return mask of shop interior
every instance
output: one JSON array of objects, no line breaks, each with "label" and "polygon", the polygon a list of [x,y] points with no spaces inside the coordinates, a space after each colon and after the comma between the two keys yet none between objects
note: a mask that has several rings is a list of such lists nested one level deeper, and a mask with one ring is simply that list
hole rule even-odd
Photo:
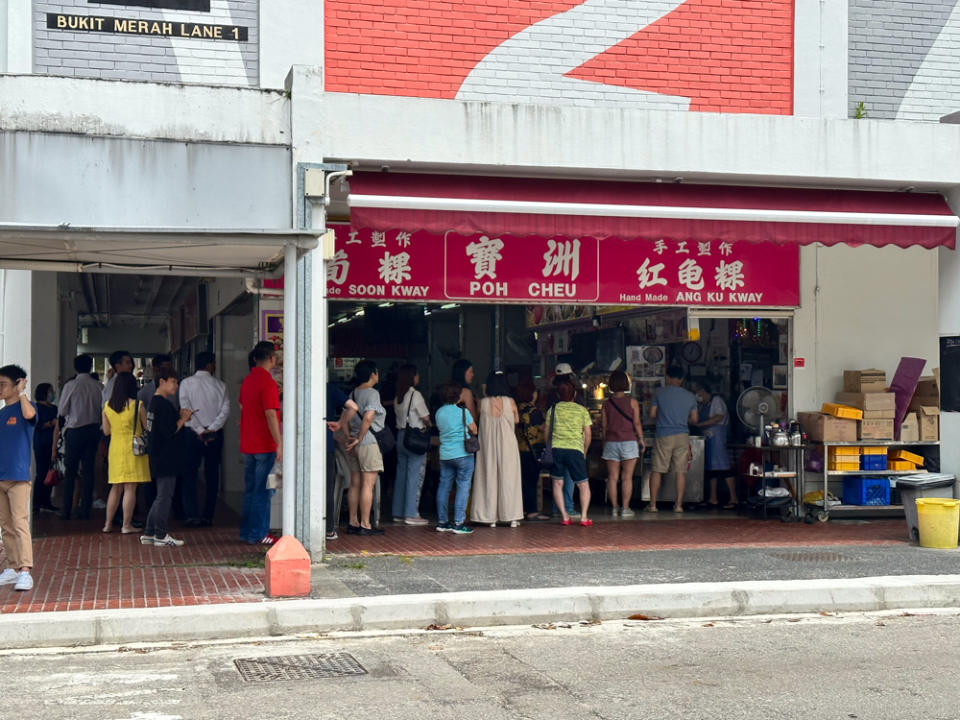
[{"label": "shop interior", "polygon": [[[753,457],[734,448],[763,432],[764,425],[787,419],[791,319],[731,314],[693,319],[686,308],[644,308],[622,306],[438,304],[330,302],[330,380],[347,385],[354,365],[361,358],[375,359],[381,371],[380,393],[388,410],[388,423],[393,421],[390,404],[398,366],[412,361],[420,372],[420,388],[433,411],[439,406],[437,388],[450,378],[453,365],[461,357],[471,360],[476,372],[474,392],[481,396],[484,377],[492,370],[504,370],[512,388],[525,379],[533,379],[545,403],[557,363],[568,363],[576,372],[581,393],[579,401],[587,407],[595,421],[588,467],[595,498],[604,498],[606,470],[601,457],[600,413],[611,372],[620,368],[631,377],[631,395],[640,402],[646,438],[654,437],[654,422],[648,417],[654,391],[663,384],[666,370],[673,365],[684,370],[684,386],[693,391],[700,385],[724,398],[729,414],[728,434],[734,471],[741,481],[750,482],[740,456]],[[694,437],[684,503],[696,504],[704,501],[703,439]],[[431,514],[438,466],[435,456],[429,464],[421,500],[421,512]],[[641,507],[650,496],[645,480],[649,470],[649,449],[646,462],[638,465],[636,475],[643,483],[641,492],[634,491],[634,506]],[[389,508],[392,469],[388,460],[382,488],[382,507]],[[665,477],[659,501],[675,500],[670,477]]]}]

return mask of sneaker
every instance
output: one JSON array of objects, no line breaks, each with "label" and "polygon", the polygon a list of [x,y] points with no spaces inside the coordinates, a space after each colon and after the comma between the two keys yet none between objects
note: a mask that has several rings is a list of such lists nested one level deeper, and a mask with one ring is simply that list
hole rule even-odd
[{"label": "sneaker", "polygon": [[462,535],[471,534],[474,532],[472,528],[463,524],[453,525],[451,531],[456,534],[464,534]]},{"label": "sneaker", "polygon": [[423,518],[418,516],[419,517],[405,518],[403,521],[405,525],[416,526],[423,526],[429,524],[429,521]]},{"label": "sneaker", "polygon": [[260,541],[259,539],[259,544],[271,546],[277,542],[279,538],[272,534],[268,532]]},{"label": "sneaker", "polygon": [[17,582],[18,576],[17,571],[11,568],[6,568],[0,575],[0,586],[13,584]]},{"label": "sneaker", "polygon": [[19,591],[27,591],[32,590],[34,586],[34,582],[30,572],[25,570],[18,573],[17,581],[14,586],[14,590]]},{"label": "sneaker", "polygon": [[512,528],[517,528],[519,525],[519,521],[513,520],[515,521],[511,521],[509,526]]},{"label": "sneaker", "polygon": [[162,538],[158,537],[154,539],[154,546],[161,547],[180,547],[184,545],[184,541],[176,539],[168,534]]},{"label": "sneaker", "polygon": [[610,515],[613,517],[617,517],[620,513],[620,509],[616,507],[612,507],[610,510]]},{"label": "sneaker", "polygon": [[326,533],[326,540],[331,541],[338,540],[339,536],[336,530],[331,530]]},{"label": "sneaker", "polygon": [[435,528],[437,532],[449,532],[453,530],[453,526],[448,521],[443,523],[439,523]]},{"label": "sneaker", "polygon": [[140,543],[143,545],[154,545],[157,538],[151,535],[140,535]]},{"label": "sneaker", "polygon": [[636,513],[628,507],[624,507],[620,512],[620,516],[625,518],[634,517]]},{"label": "sneaker", "polygon": [[569,512],[568,511],[568,516],[573,519],[579,519],[581,516],[580,512],[573,511]]},{"label": "sneaker", "polygon": [[91,509],[105,509],[106,505],[104,501],[98,498],[92,501]]}]

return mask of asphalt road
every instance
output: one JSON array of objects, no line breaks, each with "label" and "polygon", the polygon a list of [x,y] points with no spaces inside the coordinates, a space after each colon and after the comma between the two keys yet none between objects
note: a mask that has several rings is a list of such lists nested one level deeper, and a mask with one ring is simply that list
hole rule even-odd
[{"label": "asphalt road", "polygon": [[[284,639],[254,643],[90,651],[0,652],[6,691],[0,707],[0,718],[42,718],[46,720],[198,720],[208,718],[279,720],[290,718],[482,719],[545,718],[555,719],[774,718],[934,720],[960,717],[960,684],[955,676],[960,661],[960,613],[892,614],[689,621],[621,621],[595,625],[530,627],[385,636]],[[234,661],[347,652],[367,673],[346,677],[245,682]]]}]

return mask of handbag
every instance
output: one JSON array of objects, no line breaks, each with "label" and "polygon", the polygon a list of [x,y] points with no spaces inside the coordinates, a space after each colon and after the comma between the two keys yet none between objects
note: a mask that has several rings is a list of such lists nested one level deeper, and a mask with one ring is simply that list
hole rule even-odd
[{"label": "handbag", "polygon": [[136,433],[139,422],[139,398],[135,405],[132,445],[132,454],[135,456],[143,456],[148,454],[149,448],[148,436],[142,427],[140,434]]},{"label": "handbag", "polygon": [[46,475],[43,481],[43,484],[48,487],[52,487],[56,486],[61,482],[62,476],[61,468],[60,467],[61,463],[59,461],[51,466]]},{"label": "handbag", "polygon": [[[396,447],[396,440],[394,434],[388,427],[384,426],[380,431],[370,429],[378,445],[382,456],[385,456],[394,451]],[[350,395],[355,404],[355,392]]]},{"label": "handbag", "polygon": [[[404,429],[403,446],[409,453],[417,455],[423,455],[429,450],[430,444],[430,437],[428,431],[424,429],[411,427],[409,424],[410,412],[412,407],[413,395],[411,395],[406,416],[406,428]],[[413,394],[417,391],[412,389]]]},{"label": "handbag", "polygon": [[471,454],[479,452],[480,448],[479,437],[469,432],[466,421],[466,412],[464,407],[461,407],[462,415],[462,419],[464,430],[464,448],[466,452]]},{"label": "handbag", "polygon": [[546,440],[546,446],[540,456],[539,463],[541,470],[546,471],[550,471],[554,467],[554,463],[552,443],[552,437],[555,425],[554,421],[555,417],[556,404],[551,408],[550,423],[550,432]]}]

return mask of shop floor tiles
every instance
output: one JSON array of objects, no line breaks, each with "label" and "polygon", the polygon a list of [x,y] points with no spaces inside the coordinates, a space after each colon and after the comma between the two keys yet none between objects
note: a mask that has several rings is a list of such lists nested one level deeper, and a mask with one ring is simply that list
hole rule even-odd
[{"label": "shop floor tiles", "polygon": [[684,515],[680,518],[672,513],[662,511],[654,515],[640,515],[631,519],[616,520],[597,518],[593,527],[561,526],[557,521],[522,523],[518,528],[475,526],[471,536],[437,532],[433,525],[421,527],[385,524],[383,536],[346,535],[344,525],[339,530],[339,539],[327,543],[327,552],[332,555],[385,554],[420,556],[562,552],[588,552],[693,549],[707,549],[729,547],[801,547],[835,545],[869,545],[902,544],[906,541],[904,519],[844,520],[810,524],[781,522],[777,519],[756,519]]},{"label": "shop floor tiles", "polygon": [[35,530],[38,534],[34,541],[34,590],[19,593],[8,587],[0,588],[0,613],[153,607],[258,601],[263,599],[263,567],[264,547],[247,545],[236,540],[236,528],[170,529],[171,534],[186,542],[181,548],[159,548],[139,544],[139,534],[102,533],[90,526],[100,524],[77,521],[64,522],[43,517]]}]

